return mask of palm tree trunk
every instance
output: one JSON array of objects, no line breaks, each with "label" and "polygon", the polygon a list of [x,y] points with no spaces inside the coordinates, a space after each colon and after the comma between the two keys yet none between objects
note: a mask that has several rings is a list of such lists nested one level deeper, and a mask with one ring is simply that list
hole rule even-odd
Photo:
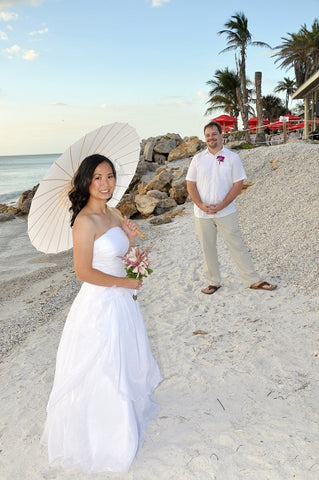
[{"label": "palm tree trunk", "polygon": [[245,50],[242,50],[241,54],[241,58],[239,64],[241,84],[242,97],[241,104],[242,104],[241,109],[241,114],[244,128],[245,132],[245,138],[248,143],[250,142],[250,135],[248,121],[248,97],[246,77],[245,54]]},{"label": "palm tree trunk", "polygon": [[[242,93],[240,88],[238,86],[236,89],[236,94],[242,119],[243,120],[244,118],[244,106]],[[249,144],[250,142],[250,136],[248,126],[248,119],[246,123],[247,124],[247,128],[245,128],[244,120],[243,123],[243,124],[245,132],[245,139]]]},{"label": "palm tree trunk", "polygon": [[262,97],[262,86],[261,88],[262,82],[262,72],[255,72],[255,77],[256,99],[256,103],[257,121],[256,144],[265,143],[265,135],[263,125],[263,120]]}]

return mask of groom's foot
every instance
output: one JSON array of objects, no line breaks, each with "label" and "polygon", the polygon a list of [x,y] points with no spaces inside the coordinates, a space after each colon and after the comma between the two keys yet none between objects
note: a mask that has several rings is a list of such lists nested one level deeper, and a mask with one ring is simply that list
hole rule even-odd
[{"label": "groom's foot", "polygon": [[269,290],[269,291],[273,290],[277,288],[277,285],[273,285],[268,283],[269,282],[264,281],[260,281],[253,284],[249,287],[250,289],[263,290]]},{"label": "groom's foot", "polygon": [[209,294],[209,295],[214,293],[221,287],[219,286],[208,285],[207,287],[201,290],[201,292],[205,294]]}]

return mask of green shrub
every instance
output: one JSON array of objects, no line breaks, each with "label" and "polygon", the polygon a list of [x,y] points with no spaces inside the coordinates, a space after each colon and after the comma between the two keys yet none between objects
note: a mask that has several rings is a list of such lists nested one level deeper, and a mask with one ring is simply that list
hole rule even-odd
[{"label": "green shrub", "polygon": [[253,149],[258,147],[258,145],[255,145],[247,143],[243,143],[243,144],[237,146],[233,146],[232,149],[234,150],[249,149]]}]

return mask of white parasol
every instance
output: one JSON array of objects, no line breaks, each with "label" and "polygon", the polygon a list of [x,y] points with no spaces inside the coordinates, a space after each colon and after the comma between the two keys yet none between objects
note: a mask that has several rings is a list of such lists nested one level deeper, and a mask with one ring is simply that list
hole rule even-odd
[{"label": "white parasol", "polygon": [[75,143],[54,162],[41,182],[33,199],[28,218],[28,233],[32,244],[39,250],[45,253],[57,253],[72,248],[72,233],[70,225],[71,215],[69,211],[71,204],[68,197],[73,177],[81,162],[88,156],[96,153],[106,156],[113,162],[117,172],[116,186],[112,197],[108,202],[108,206],[115,207],[125,192],[135,172],[139,159],[140,145],[138,136],[134,128],[126,123],[114,123],[99,128],[87,134]]}]

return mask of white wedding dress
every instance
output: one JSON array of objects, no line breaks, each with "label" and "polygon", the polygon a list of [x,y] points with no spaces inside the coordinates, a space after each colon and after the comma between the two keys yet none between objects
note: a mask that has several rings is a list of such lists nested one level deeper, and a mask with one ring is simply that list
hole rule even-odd
[{"label": "white wedding dress", "polygon": [[[143,440],[147,424],[156,414],[157,406],[152,399],[152,392],[161,380],[158,367],[152,355],[146,331],[137,301],[132,298],[132,290],[116,287],[104,287],[83,283],[79,292],[72,305],[65,324],[58,350],[54,382],[47,406],[47,418],[41,441],[48,446],[49,461],[52,466],[60,465],[66,469],[81,469],[86,472],[128,471]],[[119,257],[125,254],[129,245],[127,236],[120,227],[113,227],[94,242],[93,267],[115,276],[125,276],[123,261]]]}]

